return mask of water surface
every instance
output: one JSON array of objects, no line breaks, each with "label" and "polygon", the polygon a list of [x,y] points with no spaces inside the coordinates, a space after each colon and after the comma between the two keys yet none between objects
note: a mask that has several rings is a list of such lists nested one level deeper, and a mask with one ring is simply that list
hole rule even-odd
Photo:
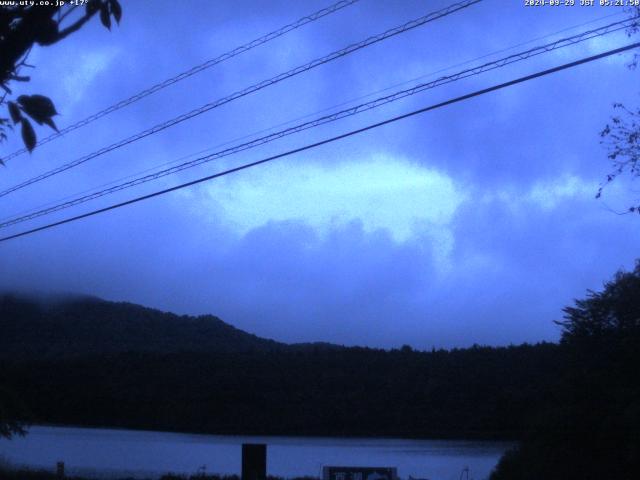
[{"label": "water surface", "polygon": [[69,474],[87,474],[104,477],[119,475],[131,475],[137,477],[155,477],[168,472],[191,474],[204,467],[208,473],[239,474],[241,467],[241,443],[267,443],[268,474],[286,477],[310,475],[319,477],[322,466],[384,466],[397,467],[399,476],[406,479],[410,476],[438,480],[458,480],[463,467],[469,467],[471,479],[480,480],[486,478],[502,454],[511,445],[505,442],[359,438],[355,439],[312,437],[271,437],[204,435],[143,431],[33,426],[26,437],[0,441],[0,457],[11,464],[53,469],[57,461],[64,461]]}]

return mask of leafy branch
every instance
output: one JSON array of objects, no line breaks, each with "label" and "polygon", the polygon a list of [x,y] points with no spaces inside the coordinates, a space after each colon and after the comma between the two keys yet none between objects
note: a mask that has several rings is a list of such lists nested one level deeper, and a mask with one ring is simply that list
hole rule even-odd
[{"label": "leafy branch", "polygon": [[[640,107],[635,110],[631,109],[620,103],[614,103],[613,108],[618,114],[611,117],[610,121],[600,133],[601,142],[608,150],[608,158],[612,163],[613,168],[597,191],[596,198],[601,198],[604,188],[620,176],[627,173],[633,178],[640,177]],[[629,10],[632,14],[633,21],[626,31],[629,37],[640,33],[640,6]],[[630,70],[635,70],[640,60],[640,54],[636,53],[631,62],[627,65]],[[629,206],[626,213],[640,213],[640,198],[636,204]]]},{"label": "leafy branch", "polygon": [[[0,118],[0,142],[7,140],[7,132],[19,124],[22,138],[26,148],[31,152],[37,144],[37,137],[31,121],[41,125],[46,125],[57,131],[53,118],[57,113],[55,106],[48,97],[41,95],[21,95],[15,101],[6,99],[13,93],[10,84],[14,82],[28,82],[31,77],[20,74],[21,68],[33,68],[25,62],[33,45],[48,46],[55,44],[81,29],[90,19],[98,15],[103,26],[110,30],[112,17],[119,25],[122,15],[122,9],[118,0],[89,0],[86,4],[82,15],[69,24],[70,15],[78,10],[77,6],[62,7],[49,5],[45,6],[0,6],[0,49],[3,53],[0,57],[0,88],[3,92],[0,98],[0,106],[5,106],[8,116]],[[0,164],[4,164],[0,157]]]},{"label": "leafy branch", "polygon": [[[600,133],[601,143],[607,147],[609,151],[607,156],[613,165],[613,171],[608,174],[604,183],[599,186],[596,198],[600,198],[605,186],[624,173],[628,173],[633,177],[640,177],[640,107],[634,111],[619,103],[615,103],[614,109],[620,111],[623,115],[612,116],[611,121]],[[640,204],[630,206],[628,210],[631,213],[640,213]]]}]

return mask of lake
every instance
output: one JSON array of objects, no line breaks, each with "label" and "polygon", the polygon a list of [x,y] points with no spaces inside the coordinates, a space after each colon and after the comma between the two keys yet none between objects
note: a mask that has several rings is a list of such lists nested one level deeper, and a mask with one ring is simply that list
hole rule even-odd
[{"label": "lake", "polygon": [[241,443],[267,443],[267,474],[285,477],[302,476],[320,476],[322,466],[385,466],[398,467],[398,476],[406,479],[410,476],[438,480],[458,480],[464,467],[469,467],[469,477],[478,480],[486,478],[502,454],[511,444],[505,442],[360,438],[273,437],[209,435],[106,429],[33,426],[26,437],[0,441],[0,460],[11,464],[53,469],[57,461],[64,461],[68,474],[81,474],[104,477],[123,475],[139,477],[156,477],[167,472],[193,474],[204,466],[206,473],[239,474],[241,467]]}]

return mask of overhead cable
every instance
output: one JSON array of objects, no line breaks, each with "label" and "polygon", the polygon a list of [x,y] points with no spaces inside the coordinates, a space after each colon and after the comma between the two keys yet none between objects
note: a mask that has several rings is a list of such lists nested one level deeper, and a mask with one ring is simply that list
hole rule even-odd
[{"label": "overhead cable", "polygon": [[375,129],[410,117],[460,102],[495,91],[578,66],[640,47],[640,42],[638,42],[598,54],[525,76],[451,99],[397,116],[357,129],[310,144],[217,173],[125,201],[28,230],[0,238],[0,242],[6,241],[24,236],[89,217],[156,197],[205,182],[308,150]]},{"label": "overhead cable", "polygon": [[235,100],[263,89],[327,63],[382,41],[444,17],[483,1],[484,0],[465,0],[418,18],[356,43],[280,74],[198,108],[119,141],[96,151],[48,171],[0,192],[0,197],[4,196],[85,163],[90,160],[178,124]]},{"label": "overhead cable", "polygon": [[0,228],[4,228],[78,205],[119,191],[137,186],[191,168],[271,142],[281,138],[367,111],[371,110],[430,89],[490,71],[546,53],[608,34],[623,30],[628,27],[630,21],[624,20],[562,39],[471,68],[399,91],[340,111],[269,134],[253,140],[146,175],[52,206],[0,222]]},{"label": "overhead cable", "polygon": [[[38,141],[37,146],[48,143],[72,131],[83,127],[101,118],[183,80],[221,63],[280,37],[307,24],[334,13],[359,1],[360,0],[340,0],[332,5],[300,18],[296,21],[251,41],[234,49],[158,83],[81,120],[62,129]],[[29,151],[25,148],[21,148],[2,158],[5,163],[10,160]]]}]

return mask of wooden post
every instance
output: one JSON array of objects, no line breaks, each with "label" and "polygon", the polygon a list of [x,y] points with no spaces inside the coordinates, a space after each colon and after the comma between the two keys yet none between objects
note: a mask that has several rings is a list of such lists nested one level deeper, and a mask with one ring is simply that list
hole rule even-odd
[{"label": "wooden post", "polygon": [[266,444],[242,444],[242,480],[266,480]]}]

